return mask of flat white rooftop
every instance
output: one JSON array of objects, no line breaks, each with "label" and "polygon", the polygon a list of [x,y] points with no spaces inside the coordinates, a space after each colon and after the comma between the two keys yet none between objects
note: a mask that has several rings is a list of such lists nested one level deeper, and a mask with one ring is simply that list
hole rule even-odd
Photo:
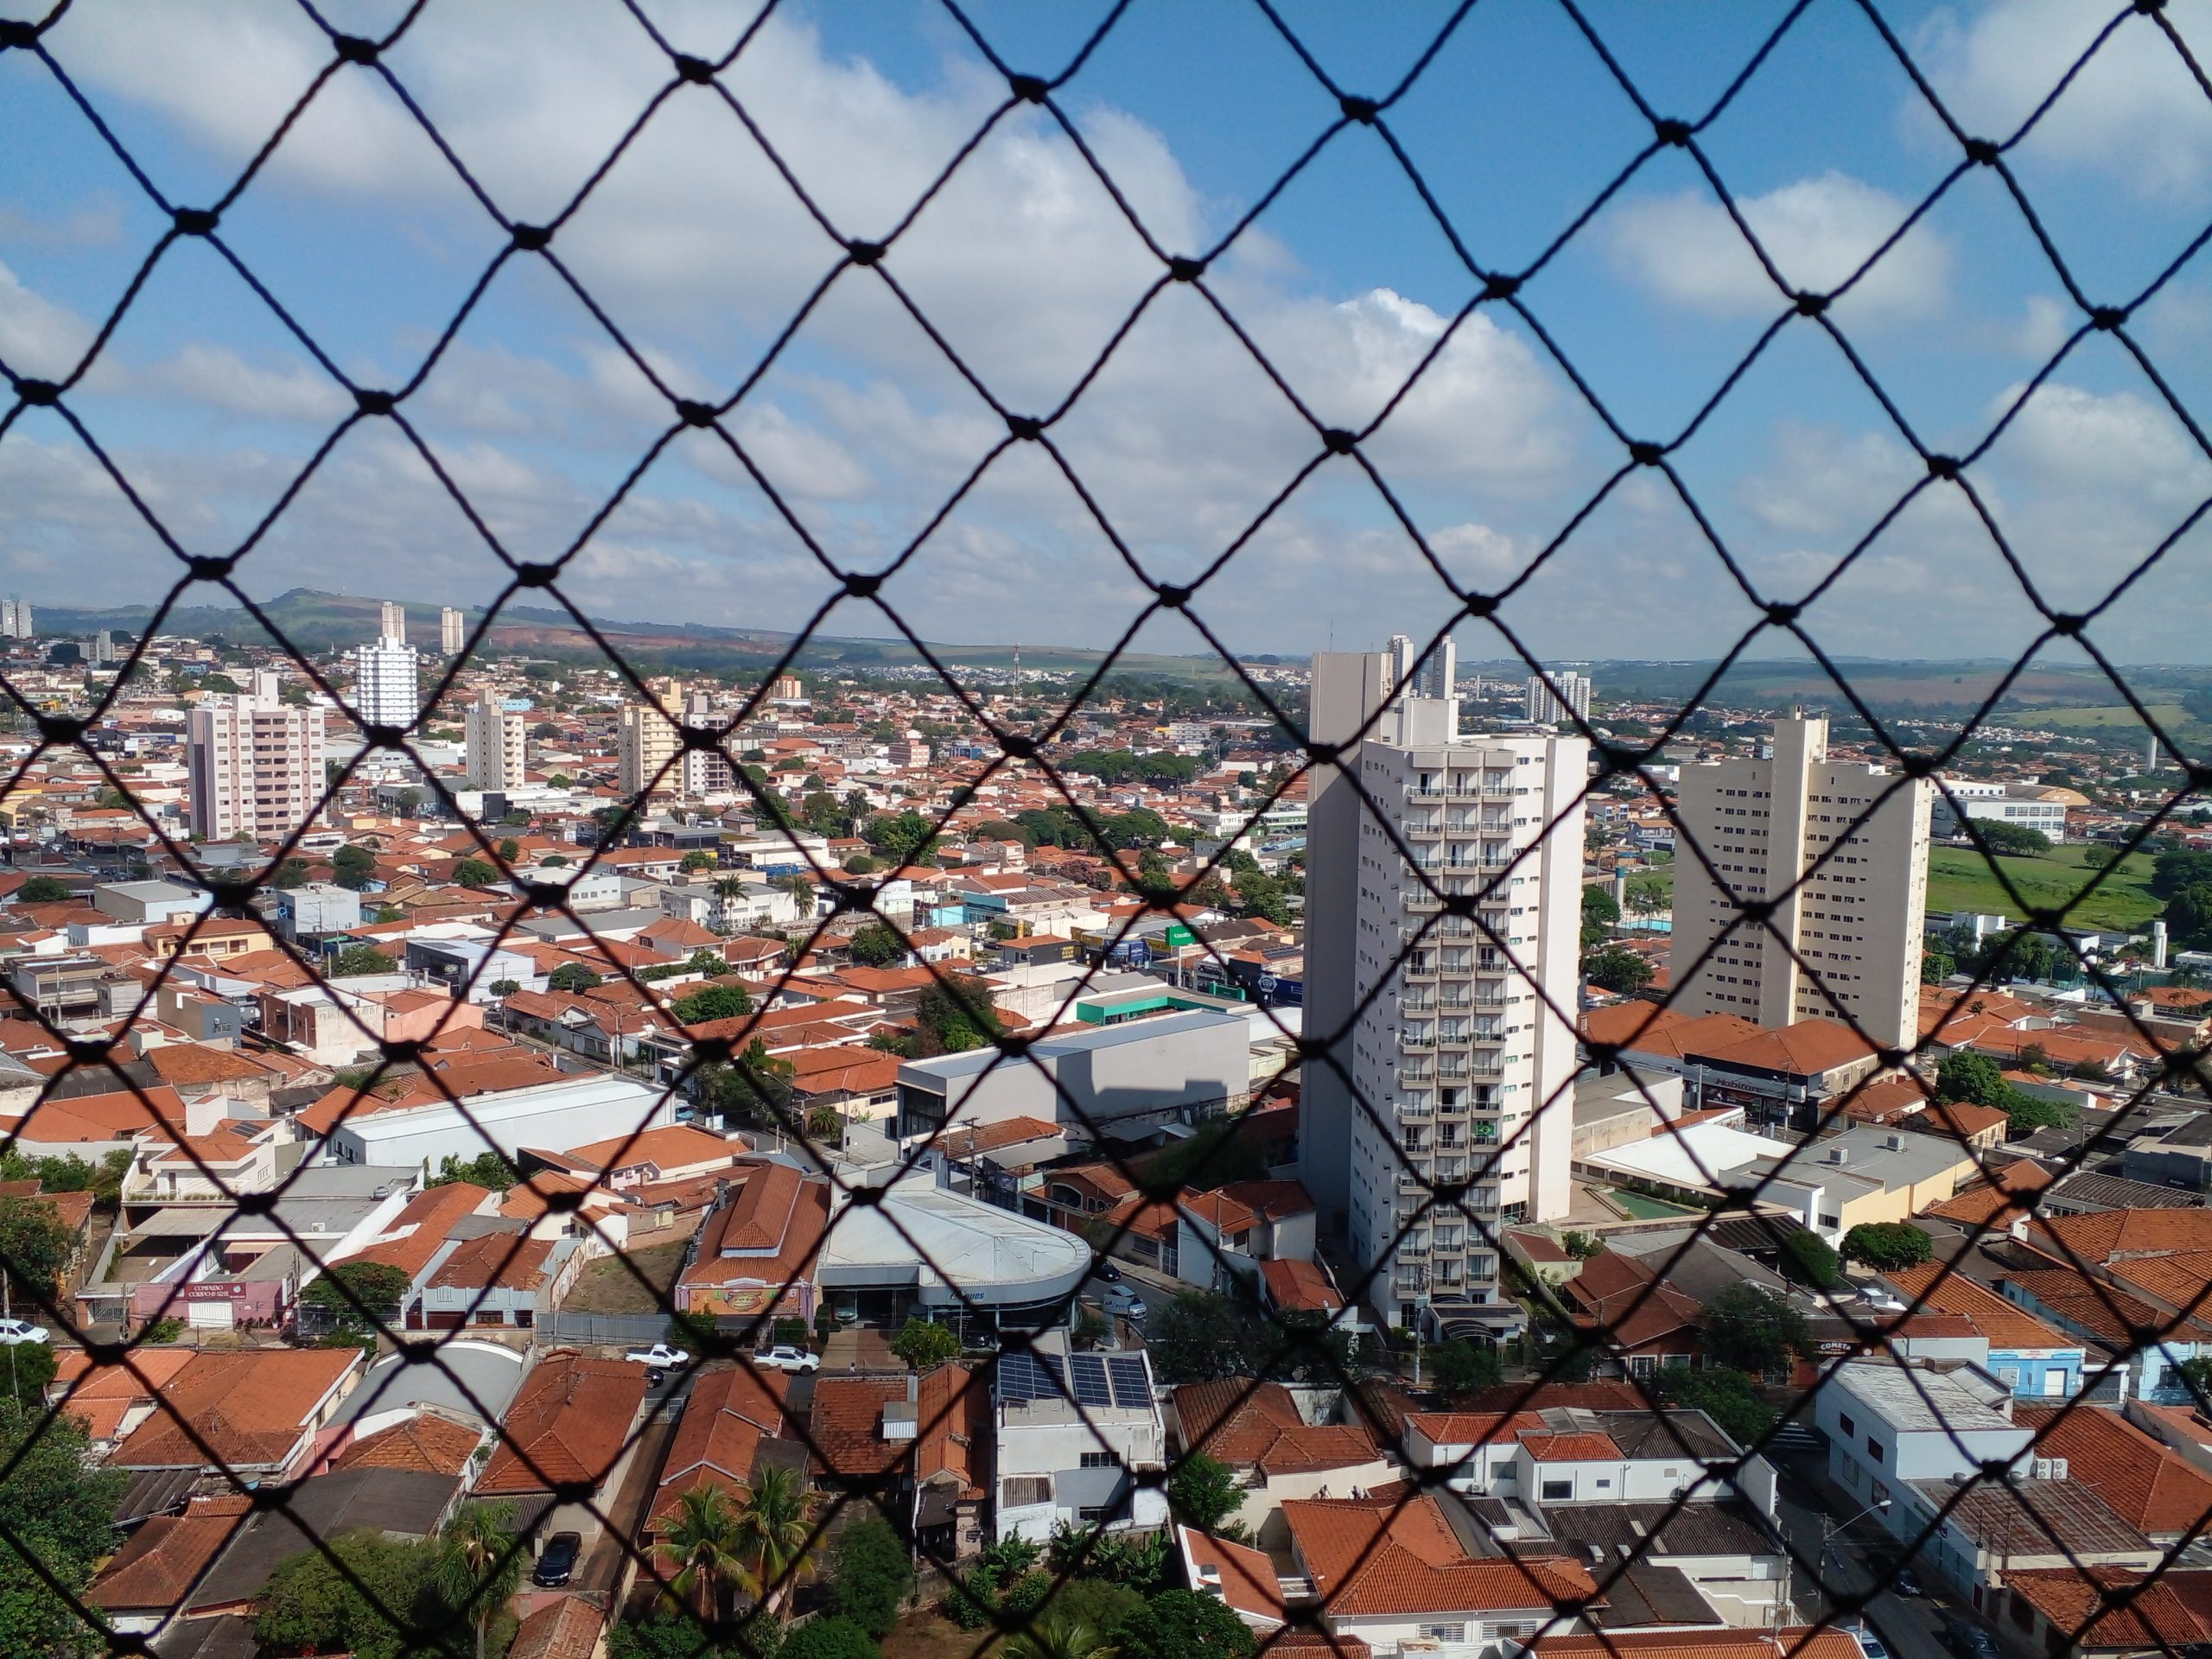
[{"label": "flat white rooftop", "polygon": [[[1637,1178],[1687,1187],[1724,1184],[1728,1174],[1764,1159],[1783,1159],[1798,1151],[1793,1145],[1713,1122],[1670,1128],[1649,1138],[1581,1156],[1577,1162]],[[1818,1184],[1821,1168],[1809,1153],[1789,1165],[1788,1173]]]},{"label": "flat white rooftop", "polygon": [[2024,1444],[2032,1433],[1995,1407],[1984,1393],[1952,1373],[1918,1366],[1904,1366],[1878,1361],[1848,1361],[1836,1370],[1835,1378],[1899,1431],[1976,1431],[2018,1429]]},{"label": "flat white rooftop", "polygon": [[1091,1250],[1077,1236],[938,1186],[931,1172],[918,1170],[892,1185],[878,1206],[847,1203],[833,1218],[822,1248],[817,1281],[827,1289],[914,1287],[925,1304],[954,1306],[963,1297],[983,1305],[1016,1306],[1051,1300],[1069,1294],[1082,1281],[1092,1265]]}]

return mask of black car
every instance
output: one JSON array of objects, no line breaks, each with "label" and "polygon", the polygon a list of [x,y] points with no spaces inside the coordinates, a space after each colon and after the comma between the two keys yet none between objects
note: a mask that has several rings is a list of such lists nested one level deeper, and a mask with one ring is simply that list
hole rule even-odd
[{"label": "black car", "polygon": [[1119,1283],[1123,1276],[1120,1269],[1109,1262],[1102,1259],[1096,1265],[1094,1276],[1105,1283]]},{"label": "black car", "polygon": [[581,1551],[581,1537],[577,1532],[565,1531],[552,1535],[547,1541],[540,1554],[532,1573],[532,1583],[541,1587],[555,1588],[567,1586],[570,1580]]},{"label": "black car", "polygon": [[1962,1659],[2000,1659],[2000,1649],[1995,1639],[1989,1632],[1977,1625],[1953,1621],[1943,1627],[1942,1638],[1946,1645]]},{"label": "black car", "polygon": [[1894,1593],[1901,1597],[1916,1599],[1924,1595],[1924,1590],[1913,1568],[1909,1564],[1897,1571],[1890,1586]]}]

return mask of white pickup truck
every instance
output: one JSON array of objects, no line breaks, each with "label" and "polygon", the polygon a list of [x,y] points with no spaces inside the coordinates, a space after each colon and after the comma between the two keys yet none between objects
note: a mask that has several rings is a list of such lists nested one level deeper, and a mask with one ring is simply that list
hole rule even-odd
[{"label": "white pickup truck", "polygon": [[652,1346],[631,1349],[625,1355],[625,1360],[659,1370],[671,1369],[689,1364],[691,1357],[690,1354],[663,1344],[656,1344]]}]

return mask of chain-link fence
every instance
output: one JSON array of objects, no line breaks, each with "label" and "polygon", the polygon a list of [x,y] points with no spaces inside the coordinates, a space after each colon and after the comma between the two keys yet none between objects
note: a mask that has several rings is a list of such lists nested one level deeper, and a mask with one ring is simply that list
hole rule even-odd
[{"label": "chain-link fence", "polygon": [[[2105,597],[2068,612],[2009,545],[1976,468],[2070,353],[2103,339],[2139,367],[2197,450],[2212,452],[2135,326],[2190,261],[2200,234],[2132,295],[2088,291],[2044,227],[2014,159],[2100,54],[2168,54],[2209,95],[2171,8],[2117,10],[2011,131],[1955,118],[1905,33],[1870,3],[1844,10],[1947,137],[1934,188],[1825,289],[1793,287],[1706,137],[1808,24],[1809,0],[1783,11],[1703,109],[1648,98],[1602,28],[1561,0],[1567,31],[1639,136],[1524,264],[1490,264],[1480,227],[1447,212],[1393,115],[1468,26],[1453,9],[1395,80],[1339,86],[1293,23],[1260,0],[1256,17],[1299,65],[1311,141],[1217,237],[1186,246],[1148,219],[1144,194],[1075,111],[1086,68],[1130,24],[1113,6],[1056,62],[1003,54],[992,32],[948,3],[940,21],[1004,83],[986,119],[888,221],[847,222],[735,89],[774,9],[694,56],[642,5],[658,90],[557,207],[524,219],[410,87],[423,6],[372,36],[327,25],[320,65],[249,162],[213,193],[178,198],[142,155],[143,135],[88,89],[68,8],[0,23],[0,57],[118,165],[166,227],[66,372],[10,382],[0,454],[32,429],[65,438],[174,557],[174,580],[111,674],[63,698],[5,687],[29,741],[10,787],[18,828],[46,816],[67,877],[174,874],[213,901],[173,918],[31,914],[14,961],[8,1046],[34,1058],[8,1110],[10,1308],[48,1327],[64,1362],[49,1382],[41,1342],[10,1347],[2,1621],[10,1652],[822,1651],[1001,1642],[1052,1659],[1326,1645],[1340,1654],[1923,1650],[1936,1638],[1894,1592],[1915,1573],[1948,1609],[1944,1635],[2052,1650],[2176,1652],[2212,1642],[2190,1364],[2212,1344],[2190,1216],[2044,1178],[2086,1171],[2156,1119],[2161,1154],[2187,1166],[2202,1068],[2190,997],[2148,1000],[2114,943],[2075,924],[2153,854],[2168,887],[2193,881],[2178,836],[2204,779],[2171,705],[2141,693],[2107,652],[2100,623],[2184,544],[2207,504],[2181,503],[2164,538],[2099,576]],[[365,86],[392,101],[480,211],[494,246],[409,374],[350,372],[315,308],[226,232],[239,203],[325,102]],[[817,271],[764,350],[715,394],[628,333],[564,253],[563,239],[675,100],[705,100],[817,232]],[[1151,274],[1064,395],[1013,402],[901,278],[901,246],[998,130],[1033,119],[1065,140],[1149,255]],[[210,251],[341,395],[342,408],[244,533],[211,538],[175,492],[141,487],[118,437],[80,411],[147,286],[188,247]],[[1365,145],[1402,177],[1450,248],[1465,298],[1367,424],[1330,425],[1241,316],[1219,271],[1268,208],[1346,146]],[[1958,785],[1961,760],[2047,648],[2082,652],[2152,743],[2150,788],[2054,902],[1992,857],[2023,924],[1946,947],[1924,992],[1912,862],[1931,794],[1977,854],[2012,850]],[[512,266],[572,296],[610,361],[650,390],[654,430],[554,556],[534,560],[414,414],[475,308]],[[1305,434],[1305,455],[1204,562],[1164,580],[1060,439],[1117,354],[1167,296],[1195,296]],[[563,590],[658,461],[678,443],[709,444],[818,569],[819,609],[713,708],[671,704],[657,665]],[[755,395],[831,297],[860,287],[998,424],[948,493],[901,503],[917,527],[855,561],[762,463]],[[1568,348],[1546,323],[1546,276],[1645,169],[1683,157],[1772,288],[1765,327],[1671,435],[1624,424],[1601,390],[1615,365]],[[375,428],[418,461],[497,594],[461,625],[402,717],[370,707],[368,671],[296,637],[265,545],[343,442]],[[1587,404],[1612,460],[1557,530],[1496,585],[1471,586],[1376,455],[1426,377],[1478,319],[1499,319]],[[2027,384],[1956,454],[1937,454],[1835,315],[1952,194],[1994,179],[2072,303]],[[1046,696],[998,695],[914,627],[896,601],[986,477],[1041,455],[1147,596],[1116,644]],[[1778,591],[1756,579],[1702,505],[1678,454],[1781,340],[1830,347],[1921,464],[1810,585]],[[1754,621],[1649,720],[1593,715],[1517,629],[1517,596],[1611,498],[1648,486],[1696,524],[1710,563],[1691,579]],[[1934,735],[1856,687],[1808,616],[1903,517],[1936,499],[1958,503],[2040,620],[2012,666]],[[1309,478],[1357,474],[1449,602],[1391,659],[1318,659],[1311,675],[1262,673],[1208,620]],[[1027,791],[1103,897],[1089,968],[1015,1016],[905,897],[933,849],[984,841],[971,802]],[[202,835],[162,808],[111,736],[181,612],[218,589],[306,696],[196,693],[191,810],[251,792],[319,699],[360,728],[359,750]],[[1085,734],[1132,697],[1117,672],[1147,626],[1180,618],[1219,659],[1211,709],[1256,715],[1237,823],[1131,823],[1085,766]],[[620,684],[620,751],[588,841],[560,853],[486,797],[521,794],[524,719],[496,690],[514,617],[587,641]],[[1694,799],[1672,767],[1711,737],[1730,672],[1777,642],[1832,684],[1839,745],[1875,761],[1784,824],[1771,783]],[[772,733],[785,681],[855,708],[903,683],[956,702],[957,783],[906,804],[791,786],[748,734]],[[695,839],[710,871],[750,822],[781,882],[697,892],[709,943],[646,950],[610,925],[594,880],[674,868],[691,826],[652,817],[652,798],[688,799],[709,766],[735,813]],[[1068,1028],[1137,1034],[1112,999],[1173,1001],[1274,1072],[1132,1109],[1061,1059]],[[1669,841],[1676,937],[1665,982],[1599,912],[1585,938],[1586,820],[1601,808]],[[1407,696],[1457,640],[1550,695],[1554,735],[1464,739]],[[879,1030],[876,1111],[795,1075],[777,1037],[794,1008]],[[924,674],[903,682],[822,665],[810,651],[841,606],[871,611]],[[1677,1033],[1681,1014],[1815,1024],[1832,1046],[1717,1060]],[[747,1154],[675,1176],[658,1161],[677,1121],[745,1125]],[[1612,1105],[1665,1155],[1607,1163],[1577,1084],[1618,1077]],[[376,868],[394,821],[448,830],[448,881]],[[401,1106],[445,1109],[465,1149],[435,1169],[385,1135]],[[516,1144],[518,1092],[584,1090],[562,1145]],[[1887,1277],[1863,1297],[1820,1241],[1870,1189],[1860,1253]],[[40,793],[59,761],[79,763],[106,818],[58,819]],[[1911,895],[1891,965],[1857,908],[1878,882]],[[372,890],[389,918],[305,919],[301,895]],[[1706,1132],[1749,1107],[1778,1137],[1740,1160]],[[1288,1176],[1346,1192],[1306,1247]],[[1014,1075],[1050,1119],[962,1113]],[[1294,1007],[1255,937],[1304,944]],[[1302,853],[1254,858],[1260,838],[1306,806]],[[868,982],[822,970],[874,958],[928,969]],[[2006,994],[2030,958],[2071,1001]],[[1944,1146],[1936,1175],[1859,1173]],[[73,1184],[58,1147],[120,1153]],[[474,1086],[471,1049],[497,1046],[506,1079]],[[2063,1061],[2069,1033],[2103,1033],[2105,1059]],[[1294,1103],[1295,1158],[1265,1146]],[[1051,1294],[1020,1303],[1001,1281],[1028,1272]],[[2156,1490],[2127,1511],[2111,1471]]]}]

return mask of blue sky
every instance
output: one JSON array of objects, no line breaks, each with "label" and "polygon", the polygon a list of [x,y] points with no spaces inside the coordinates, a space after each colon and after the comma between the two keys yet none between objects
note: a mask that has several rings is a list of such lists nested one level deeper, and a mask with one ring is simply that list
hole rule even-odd
[{"label": "blue sky", "polygon": [[[594,614],[776,627],[800,624],[836,587],[786,514],[839,566],[878,568],[909,543],[1005,429],[870,273],[849,270],[725,423],[783,505],[709,438],[679,438],[585,542],[563,588]],[[1486,592],[1516,584],[1502,619],[1543,657],[1692,657],[1729,648],[1756,613],[1663,479],[1636,474],[1526,575],[1623,457],[1552,353],[1518,317],[1483,307],[1366,446],[1446,568]],[[489,217],[372,75],[343,70],[223,220],[223,238],[357,384],[391,386],[411,375],[502,243]],[[684,88],[561,231],[556,247],[655,372],[682,396],[727,397],[836,256],[728,109]],[[160,263],[71,404],[191,552],[235,549],[346,413],[351,401],[209,247],[184,243]],[[1052,409],[1129,315],[1158,267],[1050,117],[1026,109],[1000,124],[893,247],[887,266],[1007,408]],[[562,555],[667,423],[665,402],[542,261],[504,267],[407,408],[439,463],[518,559]],[[1211,288],[1319,419],[1368,422],[1433,346],[1474,283],[1376,132],[1342,131],[1213,266]],[[1135,324],[1054,436],[1147,577],[1185,582],[1208,568],[1314,453],[1313,433],[1197,294],[1171,288]],[[1136,0],[1059,99],[1141,219],[1173,252],[1217,241],[1335,117],[1334,102],[1255,6]],[[1522,271],[1637,154],[1650,130],[1589,42],[1549,0],[1483,0],[1387,120],[1478,262]],[[1833,287],[1944,177],[1959,153],[1858,6],[1815,0],[1700,144],[1793,283]],[[1656,156],[1523,290],[1545,333],[1632,436],[1673,440],[1783,307],[1687,155]],[[842,233],[880,237],[1001,97],[1003,85],[946,11],[885,3],[779,10],[724,80]],[[1816,585],[1922,472],[1895,425],[1825,334],[1792,321],[1675,459],[1686,485],[1761,597],[1796,600]],[[1971,449],[2077,325],[2078,315],[1998,177],[1975,169],[1836,307],[1835,322],[1930,449]],[[432,4],[388,61],[492,196],[517,219],[549,218],[668,77],[667,60],[615,5]],[[2054,607],[2087,609],[2212,493],[2212,462],[2138,365],[2101,335],[2062,363],[1972,474],[1992,514]],[[2153,24],[2132,17],[2011,156],[2020,186],[2092,300],[2129,301],[2212,221],[2212,110]],[[48,35],[53,54],[173,201],[212,200],[329,54],[296,8],[92,0]],[[19,374],[66,372],[161,232],[161,218],[41,65],[13,52],[1,60],[0,355]],[[1047,456],[1011,450],[887,582],[883,595],[925,638],[1106,644],[1136,614],[1145,590]],[[1338,460],[1291,495],[1192,607],[1234,648],[1297,652],[1442,626],[1450,595],[1363,476]],[[479,603],[499,587],[498,562],[398,432],[374,421],[349,432],[240,568],[255,594],[303,585]],[[1806,613],[1809,631],[1840,654],[1993,656],[2021,649],[2036,619],[1973,510],[1951,489],[1929,491]],[[58,419],[30,412],[0,442],[0,582],[48,605],[151,599],[176,566]],[[2105,19],[2081,0],[1997,0],[1882,13],[1969,130],[2009,137]],[[1657,111],[1700,118],[1784,14],[1780,5],[1593,5],[1592,28]],[[1437,36],[1442,8],[1303,6],[1283,15],[1339,87],[1385,92]],[[2120,660],[2203,660],[2206,546],[2191,533],[2094,630]],[[2212,292],[2200,257],[2130,324],[2185,410],[2203,417]],[[1017,69],[1057,73],[1102,12],[1072,5],[977,7],[976,27]],[[649,8],[678,48],[719,57],[742,22],[725,8]],[[1144,648],[1202,649],[1186,622],[1160,618]],[[825,626],[881,635],[882,614],[849,601]],[[2212,48],[2207,7],[2175,4],[2176,27]],[[1500,655],[1497,632],[1467,622],[1462,651]],[[373,6],[333,15],[363,34],[389,26]]]}]

